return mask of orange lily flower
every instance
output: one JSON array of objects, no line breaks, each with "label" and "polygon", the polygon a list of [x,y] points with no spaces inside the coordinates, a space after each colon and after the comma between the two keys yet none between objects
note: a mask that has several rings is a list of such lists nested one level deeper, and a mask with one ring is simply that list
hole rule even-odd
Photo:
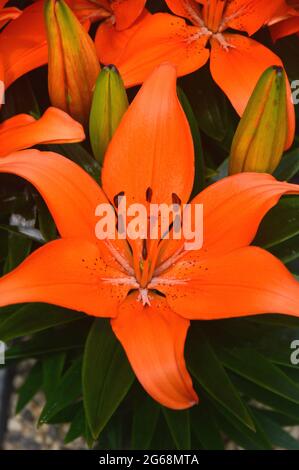
[{"label": "orange lily flower", "polygon": [[287,5],[279,11],[277,17],[271,20],[270,24],[270,30],[273,40],[276,41],[281,38],[290,35],[295,34],[299,35],[299,0],[286,0]]},{"label": "orange lily flower", "polygon": [[130,27],[143,11],[146,1],[147,0],[67,0],[67,2],[81,21],[89,20],[93,21],[97,21],[101,19],[109,19],[110,22],[114,24],[119,31]]},{"label": "orange lily flower", "polygon": [[123,346],[138,379],[148,393],[163,405],[175,409],[186,409],[198,402],[184,359],[184,345],[190,321],[196,319],[215,319],[272,312],[299,315],[299,284],[280,261],[264,250],[250,245],[266,212],[277,203],[280,196],[287,193],[299,193],[299,186],[277,181],[268,174],[243,173],[226,178],[204,190],[191,203],[204,203],[204,247],[199,251],[185,251],[184,240],[115,240],[98,240],[95,235],[95,209],[98,204],[115,201],[115,196],[124,193],[130,203],[171,203],[174,199],[186,203],[191,193],[194,175],[194,159],[193,144],[189,126],[176,94],[176,73],[173,66],[165,64],[157,68],[146,81],[123,118],[108,148],[102,173],[103,189],[83,170],[71,161],[54,153],[26,150],[8,156],[0,162],[0,171],[18,175],[30,181],[40,192],[55,219],[61,238],[45,245],[34,252],[18,267],[0,279],[0,302],[1,306],[23,302],[46,302],[81,311],[96,317],[110,317],[113,330]]},{"label": "orange lily flower", "polygon": [[66,113],[54,107],[49,107],[40,119],[37,120],[29,114],[19,114],[7,120],[0,124],[0,157],[3,157],[13,152],[31,147],[38,144],[48,144],[71,143],[83,141],[85,138],[83,127]]},{"label": "orange lily flower", "polygon": [[[285,5],[284,0],[213,0],[165,0],[168,6],[176,16],[165,13],[154,14],[139,22],[139,27],[128,42],[126,34],[111,27],[99,28],[95,41],[101,63],[115,63],[127,87],[142,83],[155,66],[163,61],[169,61],[177,66],[179,76],[190,73],[203,66],[210,59],[210,69],[214,80],[228,97],[238,113],[242,115],[255,86],[262,73],[272,65],[282,66],[281,59],[266,47],[247,36],[229,32],[230,29],[246,32],[250,36],[256,32],[274,16],[279,9]],[[293,143],[295,123],[294,110],[289,89],[289,136],[286,148]],[[189,26],[183,18],[187,19],[193,24]],[[209,41],[211,51],[206,48]]]},{"label": "orange lily flower", "polygon": [[8,0],[0,0],[0,29],[4,27],[10,20],[14,20],[15,19],[22,13],[18,8],[14,7],[8,7],[4,8],[5,4],[8,3]]}]

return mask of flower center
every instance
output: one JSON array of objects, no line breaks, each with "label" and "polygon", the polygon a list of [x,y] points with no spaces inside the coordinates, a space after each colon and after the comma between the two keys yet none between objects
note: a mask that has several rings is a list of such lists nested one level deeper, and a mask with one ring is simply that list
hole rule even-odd
[{"label": "flower center", "polygon": [[193,7],[189,2],[189,0],[185,0],[185,7],[190,19],[194,25],[199,27],[198,32],[194,34],[187,39],[187,42],[190,43],[199,39],[204,36],[217,40],[223,49],[227,51],[231,48],[235,47],[227,41],[222,33],[227,29],[229,22],[233,19],[237,17],[242,13],[242,9],[229,16],[225,16],[225,11],[227,4],[227,0],[206,0],[201,10]]},{"label": "flower center", "polygon": [[149,306],[151,305],[150,301],[151,299],[151,295],[150,297],[149,292],[147,288],[139,288],[139,294],[137,298],[137,301],[142,302],[143,307],[144,306],[148,305]]}]

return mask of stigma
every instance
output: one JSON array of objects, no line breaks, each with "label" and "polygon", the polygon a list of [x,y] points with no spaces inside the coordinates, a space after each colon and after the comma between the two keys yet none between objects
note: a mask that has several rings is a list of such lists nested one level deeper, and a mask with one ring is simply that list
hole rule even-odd
[{"label": "stigma", "polygon": [[143,307],[144,306],[148,305],[149,306],[151,305],[150,301],[150,297],[147,288],[139,288],[139,294],[137,298],[137,301],[142,302]]}]

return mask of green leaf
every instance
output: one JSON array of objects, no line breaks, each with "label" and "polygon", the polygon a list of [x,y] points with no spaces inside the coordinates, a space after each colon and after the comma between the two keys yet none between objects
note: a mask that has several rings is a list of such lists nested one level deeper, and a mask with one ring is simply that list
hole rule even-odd
[{"label": "green leaf", "polygon": [[59,424],[70,423],[74,418],[74,417],[78,411],[81,405],[82,407],[82,403],[81,401],[77,401],[68,405],[56,413],[50,418],[47,421],[48,424],[52,424],[54,425]]},{"label": "green leaf", "polygon": [[217,407],[219,412],[216,416],[218,426],[223,432],[226,435],[237,444],[244,449],[249,450],[271,450],[272,448],[271,444],[268,439],[264,431],[257,420],[255,420],[254,416],[251,417],[255,427],[255,431],[253,431],[235,419],[222,408]]},{"label": "green leaf", "polygon": [[68,431],[65,437],[64,442],[66,444],[68,444],[81,436],[84,436],[86,429],[86,421],[83,404],[82,405],[78,410],[74,417],[74,418],[71,423]]},{"label": "green leaf", "polygon": [[191,430],[190,415],[189,410],[184,410],[180,411],[168,409],[163,407],[162,410],[169,428],[170,433],[176,446],[177,450],[189,450],[191,447]]},{"label": "green leaf", "polygon": [[289,196],[284,198],[266,215],[261,224],[257,235],[253,243],[268,249],[273,247],[299,234],[299,197],[293,196]]},{"label": "green leaf", "polygon": [[198,382],[206,391],[206,392],[244,424],[250,428],[254,429],[254,425],[245,405],[242,401],[237,391],[233,385],[204,333],[198,328],[193,328],[193,342],[189,345],[193,346],[187,352],[187,363],[192,374]]},{"label": "green leaf", "polygon": [[19,265],[30,253],[32,245],[32,240],[19,234],[9,233],[8,242],[8,250],[7,257],[4,269],[4,274],[8,273]]},{"label": "green leaf", "polygon": [[261,427],[264,431],[273,445],[287,450],[299,450],[299,442],[273,420],[268,417],[269,416],[264,415],[263,410],[256,409],[252,411],[256,419],[260,424]]},{"label": "green leaf", "polygon": [[299,255],[299,235],[297,235],[277,245],[270,248],[271,253],[278,258],[285,264],[286,264],[298,259]]},{"label": "green leaf", "polygon": [[24,227],[21,225],[10,225],[0,224],[0,230],[3,230],[13,235],[17,235],[18,236],[22,239],[32,241],[40,244],[44,244],[45,240],[39,230],[33,227]]},{"label": "green leaf", "polygon": [[131,444],[131,448],[134,450],[144,450],[149,449],[153,436],[155,432],[159,416],[160,411],[160,407],[151,397],[146,394],[144,394],[141,400],[137,402],[134,408],[133,413],[132,435]]},{"label": "green leaf", "polygon": [[57,239],[57,231],[55,223],[53,218],[47,206],[44,201],[38,193],[33,195],[37,206],[38,216],[39,229],[44,241],[51,241]]},{"label": "green leaf", "polygon": [[6,359],[9,361],[18,360],[27,358],[38,357],[65,351],[81,350],[83,348],[86,338],[88,330],[90,327],[90,318],[82,320],[65,325],[67,327],[62,327],[55,331],[55,341],[53,341],[53,331],[51,330],[35,334],[33,338],[18,342],[6,351]]},{"label": "green leaf", "polygon": [[7,316],[5,321],[0,323],[0,339],[5,342],[18,337],[35,333],[49,328],[78,320],[82,318],[82,314],[56,306],[38,303],[27,304],[17,308],[14,312]]},{"label": "green leaf", "polygon": [[124,352],[120,344],[113,333],[109,321],[98,319],[94,321],[87,339],[84,353],[83,366],[83,390],[84,404],[87,420],[94,438],[97,438],[126,395],[134,380],[134,376]]},{"label": "green leaf", "polygon": [[262,315],[254,316],[249,320],[256,323],[265,325],[274,326],[278,328],[288,328],[299,329],[299,318],[291,316],[278,314],[264,314],[266,315]]},{"label": "green leaf", "polygon": [[204,449],[211,450],[223,450],[224,448],[223,441],[220,434],[219,428],[215,419],[214,413],[212,411],[211,407],[207,407],[207,403],[200,402],[199,406],[194,408],[191,412],[192,430],[192,435],[195,435],[198,440]]},{"label": "green leaf", "polygon": [[41,363],[37,362],[31,369],[22,385],[18,390],[18,399],[16,407],[16,414],[20,413],[25,406],[29,403],[42,386],[42,370]]},{"label": "green leaf", "polygon": [[21,77],[10,86],[5,92],[5,106],[2,106],[1,111],[1,116],[3,120],[7,119],[18,114],[23,113],[31,114],[32,116],[36,118],[40,116],[40,111],[39,106],[34,93],[32,85],[32,78],[26,74]]},{"label": "green leaf", "polygon": [[193,140],[194,148],[195,166],[195,170],[194,185],[192,193],[195,197],[205,186],[205,170],[204,157],[201,139],[200,133],[197,121],[193,111],[190,103],[186,95],[182,89],[178,86],[178,96],[181,104],[188,120]]},{"label": "green leaf", "polygon": [[299,171],[299,148],[295,148],[290,151],[284,155],[277,169],[275,170],[274,175],[278,180],[284,181],[288,181],[294,177]]},{"label": "green leaf", "polygon": [[231,142],[236,126],[238,119],[228,100],[222,91],[218,87],[212,79],[208,66],[207,66],[185,77],[181,80],[192,104],[200,129],[207,135],[211,137],[215,140],[222,143],[228,152],[229,151]]},{"label": "green leaf", "polygon": [[81,384],[82,362],[81,356],[80,358],[76,359],[62,377],[59,383],[58,383],[42,411],[39,420],[39,425],[49,422],[57,413],[65,408],[69,405],[73,404],[78,399],[81,394],[82,390]]},{"label": "green leaf", "polygon": [[47,399],[49,399],[54,393],[62,374],[65,362],[66,357],[66,353],[58,353],[60,354],[55,354],[45,359],[42,364],[43,376],[43,389],[45,393]]},{"label": "green leaf", "polygon": [[254,399],[272,409],[275,411],[287,416],[293,419],[299,420],[299,406],[293,402],[287,400],[259,386],[254,383],[240,377],[230,375],[234,383],[242,393],[246,394],[250,399]]},{"label": "green leaf", "polygon": [[53,151],[63,155],[70,159],[76,163],[80,166],[88,173],[98,182],[100,177],[100,165],[86,149],[79,143],[73,144],[59,144],[61,145],[54,144],[47,146],[51,152]]},{"label": "green leaf", "polygon": [[229,369],[264,388],[295,403],[299,404],[299,387],[292,381],[276,366],[269,361],[262,355],[252,348],[234,348],[229,351],[224,349],[219,354],[222,363]]},{"label": "green leaf", "polygon": [[[255,321],[256,316],[245,318],[237,318],[222,320],[215,322],[209,322],[205,329],[218,355],[221,356],[222,349],[223,347],[229,350],[233,347],[236,348],[251,348],[261,353],[269,360],[273,363],[289,367],[297,367],[290,363],[290,345],[294,337],[294,330],[290,328],[286,328],[286,324],[280,325],[280,323],[276,324],[274,318],[271,322],[265,323]],[[299,321],[297,318],[297,328],[299,328]],[[285,316],[280,315],[279,317],[285,318]],[[266,318],[271,315],[265,315]]]}]

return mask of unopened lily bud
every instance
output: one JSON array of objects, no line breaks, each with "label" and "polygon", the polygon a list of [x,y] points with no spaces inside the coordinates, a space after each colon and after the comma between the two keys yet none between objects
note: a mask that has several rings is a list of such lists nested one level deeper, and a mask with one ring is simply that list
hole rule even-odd
[{"label": "unopened lily bud", "polygon": [[107,148],[115,131],[119,124],[121,119],[128,107],[128,100],[125,88],[121,77],[116,68],[112,65],[103,68],[98,77],[95,88],[93,98],[89,125],[91,146],[95,157],[98,161],[102,163]]},{"label": "unopened lily bud", "polygon": [[68,113],[75,119],[85,125],[88,124],[88,121],[92,98],[93,90],[100,68],[93,42],[88,33],[81,24],[72,11],[63,0],[46,0],[45,5],[45,15],[49,54],[48,61],[49,65],[48,70],[48,83],[50,99],[52,104]]},{"label": "unopened lily bud", "polygon": [[272,66],[265,71],[258,82],[241,119],[232,143],[229,164],[229,173],[232,174],[243,172],[262,172],[273,173],[280,161],[287,143],[288,131],[286,79],[284,69],[278,66]]}]

